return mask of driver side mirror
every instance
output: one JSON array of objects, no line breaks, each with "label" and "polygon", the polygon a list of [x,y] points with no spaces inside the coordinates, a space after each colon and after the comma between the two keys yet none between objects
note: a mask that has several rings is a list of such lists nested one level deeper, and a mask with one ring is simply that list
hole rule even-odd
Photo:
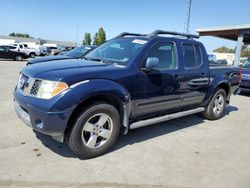
[{"label": "driver side mirror", "polygon": [[148,57],[146,61],[146,62],[144,70],[148,72],[151,71],[152,68],[156,67],[159,63],[159,58],[153,57]]}]

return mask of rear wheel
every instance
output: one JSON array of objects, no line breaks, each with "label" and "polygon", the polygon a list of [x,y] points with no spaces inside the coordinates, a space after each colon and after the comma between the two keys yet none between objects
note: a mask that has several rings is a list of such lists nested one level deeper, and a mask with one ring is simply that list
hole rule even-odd
[{"label": "rear wheel", "polygon": [[119,135],[120,131],[120,117],[118,112],[116,108],[108,104],[103,103],[101,104],[96,104],[91,106],[85,110],[81,113],[79,115],[71,130],[68,135],[68,144],[72,151],[80,158],[90,158],[99,156],[107,152],[115,143]]},{"label": "rear wheel", "polygon": [[30,53],[29,56],[31,58],[35,58],[36,54],[34,53]]},{"label": "rear wheel", "polygon": [[16,61],[22,61],[23,57],[21,55],[17,55],[15,58]]},{"label": "rear wheel", "polygon": [[208,119],[211,120],[216,120],[222,117],[223,116],[226,104],[226,93],[224,89],[218,88],[215,93],[208,105],[203,113],[203,116]]}]

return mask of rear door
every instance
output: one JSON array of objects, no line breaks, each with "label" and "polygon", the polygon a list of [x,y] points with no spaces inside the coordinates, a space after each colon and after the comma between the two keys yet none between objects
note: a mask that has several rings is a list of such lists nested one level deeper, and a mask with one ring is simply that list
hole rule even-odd
[{"label": "rear door", "polygon": [[209,69],[207,60],[205,58],[206,55],[204,49],[203,51],[203,47],[198,44],[200,43],[187,42],[183,42],[182,44],[181,42],[182,56],[183,61],[182,66],[182,70],[178,76],[179,76],[180,80],[180,88],[182,95],[182,102],[184,106],[197,104],[202,102],[204,99],[206,95],[208,89],[209,79]]}]

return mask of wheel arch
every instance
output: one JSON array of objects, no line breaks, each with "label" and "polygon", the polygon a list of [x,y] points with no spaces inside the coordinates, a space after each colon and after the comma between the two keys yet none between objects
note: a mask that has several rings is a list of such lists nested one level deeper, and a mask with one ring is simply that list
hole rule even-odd
[{"label": "wheel arch", "polygon": [[[101,102],[110,104],[114,106],[118,111],[120,115],[121,123],[123,126],[127,128],[128,118],[129,115],[131,110],[131,105],[130,96],[127,90],[117,83],[109,80],[91,80],[88,82],[84,82],[84,86],[80,85],[72,89],[77,90],[77,94],[79,98],[76,100],[78,101],[75,105],[71,113],[67,122],[67,129],[71,127],[79,114],[80,113],[85,109],[91,105],[95,103],[99,103]],[[93,91],[89,88],[94,88],[91,86],[95,86],[95,91]],[[97,89],[97,83],[101,87]]]},{"label": "wheel arch", "polygon": [[226,94],[226,99],[228,104],[230,100],[230,94],[231,96],[230,89],[230,83],[226,80],[220,80],[222,81],[218,82],[211,83],[210,87],[207,93],[207,97],[206,98],[202,104],[202,106],[206,106],[212,98],[215,92],[218,88],[220,88],[224,90],[225,90]]}]

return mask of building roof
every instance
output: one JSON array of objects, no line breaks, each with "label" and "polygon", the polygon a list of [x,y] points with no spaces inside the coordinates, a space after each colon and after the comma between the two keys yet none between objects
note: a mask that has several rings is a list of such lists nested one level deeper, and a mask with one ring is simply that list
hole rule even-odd
[{"label": "building roof", "polygon": [[47,39],[33,38],[16,37],[8,36],[0,36],[0,39],[14,40],[17,44],[18,43],[33,42],[39,44],[49,43],[54,44],[61,45],[59,46],[75,47],[77,46],[76,42],[64,41],[48,40]]},{"label": "building roof", "polygon": [[239,25],[222,27],[204,28],[199,29],[195,30],[199,33],[200,36],[213,36],[226,39],[237,41],[238,37],[242,32],[243,36],[243,42],[246,44],[250,44],[250,24],[242,24],[244,25]]}]

